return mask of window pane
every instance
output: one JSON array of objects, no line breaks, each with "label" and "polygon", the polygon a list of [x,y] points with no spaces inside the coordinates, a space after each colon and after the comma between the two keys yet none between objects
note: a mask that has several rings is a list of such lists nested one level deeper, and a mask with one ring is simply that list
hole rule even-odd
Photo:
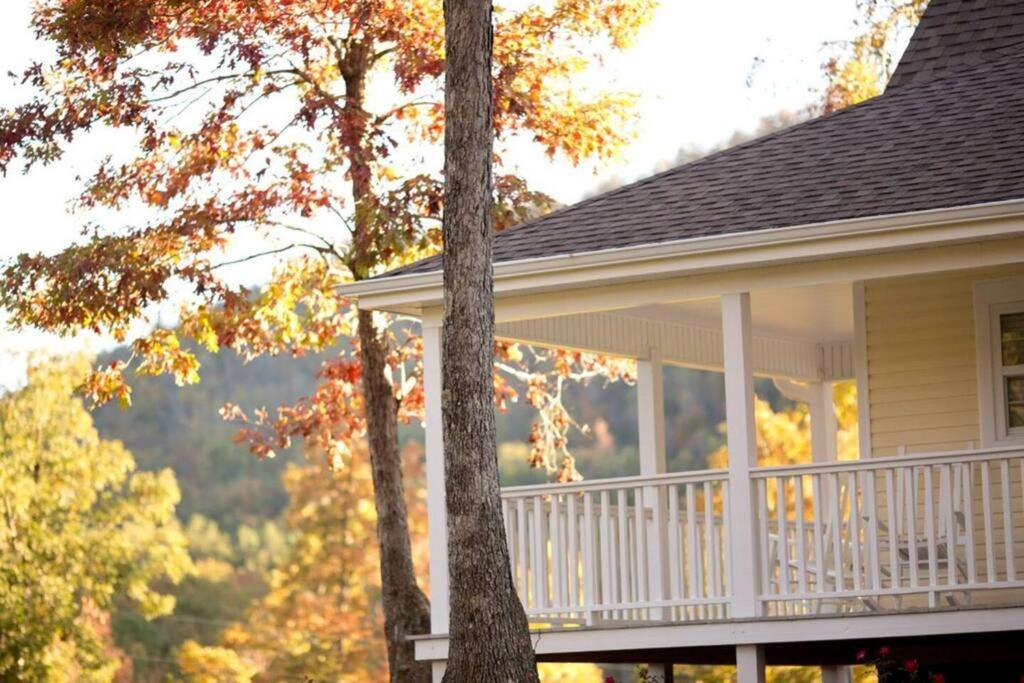
[{"label": "window pane", "polygon": [[1006,377],[1006,391],[1008,402],[1008,423],[1010,428],[1015,428],[1024,427],[1024,376]]},{"label": "window pane", "polygon": [[1002,366],[1024,365],[1024,312],[1019,313],[1006,314],[1000,315],[1000,322],[1002,353]]}]

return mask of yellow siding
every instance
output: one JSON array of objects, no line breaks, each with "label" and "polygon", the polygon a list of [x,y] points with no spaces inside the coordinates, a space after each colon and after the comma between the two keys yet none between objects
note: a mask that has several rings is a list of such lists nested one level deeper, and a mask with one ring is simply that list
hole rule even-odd
[{"label": "yellow siding", "polygon": [[895,455],[901,445],[909,453],[932,452],[964,449],[969,443],[980,444],[974,335],[974,321],[972,284],[977,281],[1024,273],[1024,266],[1008,267],[869,281],[865,285],[865,301],[868,380],[872,456]]}]

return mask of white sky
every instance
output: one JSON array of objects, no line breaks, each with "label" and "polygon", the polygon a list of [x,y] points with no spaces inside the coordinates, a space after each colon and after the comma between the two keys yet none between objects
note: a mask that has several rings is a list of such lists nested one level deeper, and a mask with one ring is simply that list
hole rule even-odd
[{"label": "white sky", "polygon": [[[857,0],[699,0],[664,0],[654,19],[627,53],[610,55],[596,76],[611,88],[639,94],[638,137],[621,158],[602,167],[573,168],[565,163],[551,162],[533,148],[516,150],[516,162],[535,187],[566,203],[580,199],[610,177],[634,179],[673,159],[681,147],[708,147],[727,139],[736,130],[752,130],[760,118],[784,109],[797,110],[813,101],[821,81],[820,66],[825,57],[822,44],[851,37]],[[77,192],[76,174],[88,175],[96,161],[107,153],[114,137],[101,133],[91,137],[56,167],[34,169],[28,177],[15,172],[0,178],[0,260],[25,251],[54,251],[75,238],[81,229],[81,218],[66,213],[66,202]],[[0,74],[19,70],[41,50],[28,26],[32,0],[5,0],[0,33]],[[10,385],[20,374],[17,354],[56,342],[38,334],[0,329],[0,386]],[[0,107],[16,104],[20,98],[4,79],[0,92]],[[78,346],[89,341],[81,339],[59,343],[60,349]],[[103,340],[92,340],[92,347],[105,345]]]}]

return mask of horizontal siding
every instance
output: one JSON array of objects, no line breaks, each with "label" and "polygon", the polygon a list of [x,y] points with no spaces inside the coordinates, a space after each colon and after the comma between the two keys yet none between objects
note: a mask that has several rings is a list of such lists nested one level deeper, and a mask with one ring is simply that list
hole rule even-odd
[{"label": "horizontal siding", "polygon": [[872,456],[895,455],[902,446],[909,453],[932,452],[961,449],[980,442],[974,337],[973,282],[1024,272],[1024,266],[1009,267],[870,281],[865,284],[865,319]]}]

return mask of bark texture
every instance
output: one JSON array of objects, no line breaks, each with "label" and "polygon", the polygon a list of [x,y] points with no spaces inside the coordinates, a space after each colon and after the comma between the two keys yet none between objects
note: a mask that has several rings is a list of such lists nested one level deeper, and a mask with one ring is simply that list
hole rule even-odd
[{"label": "bark texture", "polygon": [[[372,312],[360,310],[358,318],[362,378],[377,520],[383,607],[390,676],[392,683],[429,683],[432,678],[429,662],[416,662],[410,635],[430,633],[429,604],[416,579],[412,556],[397,427],[397,405],[392,386],[385,374],[388,350],[387,329],[375,323]],[[352,129],[348,151],[355,211],[351,269],[357,280],[370,275],[372,263],[372,231],[368,221],[367,200],[371,197],[370,172],[365,153],[364,108],[366,77],[370,67],[370,46],[354,41],[349,43],[338,64],[346,85],[345,107]]]},{"label": "bark texture", "polygon": [[445,0],[446,68],[445,196],[443,226],[444,250],[444,311],[442,357],[443,419],[450,588],[449,658],[444,680],[451,683],[490,681],[538,681],[526,616],[513,585],[500,506],[493,393],[492,162],[493,136],[491,70],[492,36],[491,0]]}]

